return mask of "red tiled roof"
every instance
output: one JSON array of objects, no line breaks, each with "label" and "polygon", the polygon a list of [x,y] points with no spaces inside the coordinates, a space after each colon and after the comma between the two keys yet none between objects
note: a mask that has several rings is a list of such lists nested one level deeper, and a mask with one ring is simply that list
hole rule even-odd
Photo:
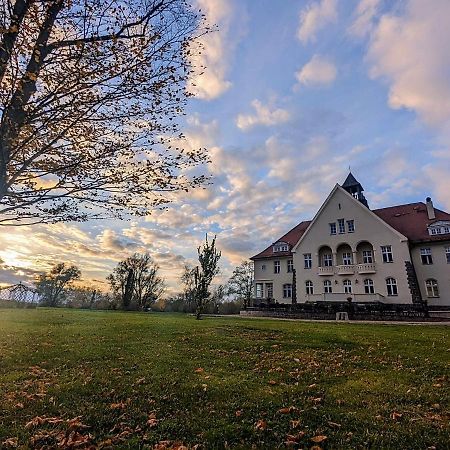
[{"label": "red tiled roof", "polygon": [[422,202],[408,204],[395,206],[374,210],[372,211],[380,218],[406,237],[412,242],[435,241],[450,240],[450,235],[429,235],[427,227],[433,223],[441,220],[450,221],[450,214],[435,208],[434,209],[436,218],[432,220],[428,219],[426,205]]},{"label": "red tiled roof", "polygon": [[[400,205],[379,209],[371,211],[374,213],[393,228],[405,236],[412,242],[426,242],[450,240],[450,235],[429,235],[427,227],[431,224],[441,220],[450,221],[450,214],[434,207],[436,219],[428,220],[426,205],[422,202],[408,204]],[[281,241],[288,243],[291,249],[297,243],[308,227],[311,221],[303,221],[275,242]],[[251,260],[274,257],[273,244],[260,253],[250,258]],[[277,252],[275,256],[292,256],[291,250],[287,252]]]},{"label": "red tiled roof", "polygon": [[[290,249],[298,242],[300,238],[304,233],[309,225],[311,221],[303,221],[292,229],[287,233],[276,241],[274,242],[279,242],[281,241],[289,244]],[[274,256],[273,249],[273,244],[260,253],[250,258],[251,260],[272,257]],[[275,256],[292,256],[291,250],[286,252],[277,252]]]}]

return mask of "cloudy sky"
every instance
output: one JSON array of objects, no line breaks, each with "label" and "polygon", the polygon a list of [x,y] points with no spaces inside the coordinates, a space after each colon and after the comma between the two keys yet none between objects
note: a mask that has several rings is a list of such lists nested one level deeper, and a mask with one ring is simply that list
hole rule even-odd
[{"label": "cloudy sky", "polygon": [[217,234],[217,243],[222,252],[222,281],[226,280],[234,266],[261,250],[302,220],[311,218],[336,182],[342,183],[350,167],[365,189],[371,208],[423,200],[430,195],[438,208],[450,209],[450,0],[282,0],[196,0],[210,22],[218,25],[219,31],[205,37],[202,62],[208,67],[204,76],[190,81],[197,96],[189,105],[184,129],[190,146],[208,148],[212,162],[205,170],[213,179],[212,186],[179,198],[168,211],[158,211],[146,219],[128,222],[110,221],[3,229],[0,235],[0,284],[29,280],[58,261],[68,261],[80,266],[85,283],[101,284],[117,262],[135,251],[149,251],[159,264],[169,286],[169,293],[179,290],[178,276],[185,261],[194,262],[197,247],[207,233]]}]

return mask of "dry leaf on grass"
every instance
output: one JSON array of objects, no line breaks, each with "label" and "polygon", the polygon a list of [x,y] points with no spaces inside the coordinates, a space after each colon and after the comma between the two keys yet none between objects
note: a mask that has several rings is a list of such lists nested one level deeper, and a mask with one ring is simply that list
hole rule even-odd
[{"label": "dry leaf on grass", "polygon": [[153,427],[157,426],[158,422],[158,420],[155,413],[151,413],[148,418],[147,423],[148,426]]},{"label": "dry leaf on grass", "polygon": [[1,444],[2,448],[17,448],[18,446],[18,438],[16,437],[12,438],[9,438],[2,442]]},{"label": "dry leaf on grass", "polygon": [[195,368],[195,373],[203,373],[204,371],[204,369],[200,367],[196,369]]},{"label": "dry leaf on grass", "polygon": [[255,426],[254,426],[256,430],[265,430],[267,427],[267,422],[265,420],[261,419],[255,423]]},{"label": "dry leaf on grass", "polygon": [[318,435],[311,438],[311,441],[315,443],[321,443],[327,440],[327,436],[323,435]]}]

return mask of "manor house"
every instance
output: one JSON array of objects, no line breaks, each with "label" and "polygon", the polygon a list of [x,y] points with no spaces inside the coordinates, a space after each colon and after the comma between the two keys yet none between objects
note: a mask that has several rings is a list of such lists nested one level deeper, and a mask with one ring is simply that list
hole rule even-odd
[{"label": "manor house", "polygon": [[351,173],[342,185],[336,185],[312,220],[302,222],[260,253],[252,257],[255,267],[255,305],[275,303],[294,303],[328,301],[379,302],[395,304],[409,304],[450,305],[450,214],[434,207],[430,197],[424,202],[406,204],[371,210],[363,193],[363,188]]}]

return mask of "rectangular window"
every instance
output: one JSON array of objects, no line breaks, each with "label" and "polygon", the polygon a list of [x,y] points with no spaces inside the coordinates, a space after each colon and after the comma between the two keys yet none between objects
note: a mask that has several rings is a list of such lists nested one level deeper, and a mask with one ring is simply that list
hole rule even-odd
[{"label": "rectangular window", "polygon": [[353,233],[355,231],[354,220],[348,220],[347,223],[347,227],[348,233]]},{"label": "rectangular window", "polygon": [[306,289],[306,294],[308,295],[312,295],[314,294],[313,283],[310,281],[306,281],[305,285]]},{"label": "rectangular window", "polygon": [[273,297],[273,283],[266,283],[266,290],[267,298],[272,299]]},{"label": "rectangular window", "polygon": [[386,281],[387,292],[388,296],[397,296],[398,294],[397,282],[396,281],[394,278],[388,278]]},{"label": "rectangular window", "polygon": [[312,267],[312,257],[310,253],[306,253],[308,254],[304,254],[304,268],[307,269],[311,269]]},{"label": "rectangular window", "polygon": [[372,280],[371,279],[367,279],[365,280],[364,281],[364,285],[365,293],[368,294],[373,294],[375,293],[374,288],[374,284]]},{"label": "rectangular window", "polygon": [[330,280],[326,280],[325,282],[324,280],[324,293],[332,293],[332,284]]},{"label": "rectangular window", "polygon": [[337,231],[336,227],[336,223],[334,222],[329,224],[330,230],[330,235],[336,235]]},{"label": "rectangular window", "polygon": [[426,265],[430,265],[433,264],[431,252],[431,248],[422,248],[420,249],[422,264]]},{"label": "rectangular window", "polygon": [[446,259],[447,264],[450,264],[450,247],[448,247],[445,249]]},{"label": "rectangular window", "polygon": [[338,219],[338,226],[339,234],[341,234],[345,233],[345,220],[343,219]]},{"label": "rectangular window", "polygon": [[256,298],[263,298],[263,284],[261,283],[256,283]]},{"label": "rectangular window", "polygon": [[450,227],[446,226],[444,226],[444,234],[446,234],[450,233]]},{"label": "rectangular window", "polygon": [[279,274],[280,272],[280,261],[274,261],[274,272],[275,274]]},{"label": "rectangular window", "polygon": [[287,271],[288,273],[292,273],[293,271],[293,260],[288,260],[287,263]]},{"label": "rectangular window", "polygon": [[344,286],[344,293],[352,293],[352,284],[350,280],[344,280],[343,284]]},{"label": "rectangular window", "polygon": [[291,298],[292,296],[292,285],[290,284],[284,284],[283,287],[283,298]]},{"label": "rectangular window", "polygon": [[373,255],[371,250],[366,250],[364,251],[363,252],[363,263],[368,264],[373,263]]},{"label": "rectangular window", "polygon": [[333,264],[332,258],[332,254],[324,254],[323,257],[323,266],[326,267],[331,267]]},{"label": "rectangular window", "polygon": [[381,246],[382,259],[384,263],[392,263],[393,261],[392,247],[389,245],[387,246]]},{"label": "rectangular window", "polygon": [[351,265],[352,263],[352,256],[351,252],[343,252],[342,255],[342,259],[343,265]]},{"label": "rectangular window", "polygon": [[261,270],[264,271],[266,270],[266,266],[264,263],[261,267]]}]

